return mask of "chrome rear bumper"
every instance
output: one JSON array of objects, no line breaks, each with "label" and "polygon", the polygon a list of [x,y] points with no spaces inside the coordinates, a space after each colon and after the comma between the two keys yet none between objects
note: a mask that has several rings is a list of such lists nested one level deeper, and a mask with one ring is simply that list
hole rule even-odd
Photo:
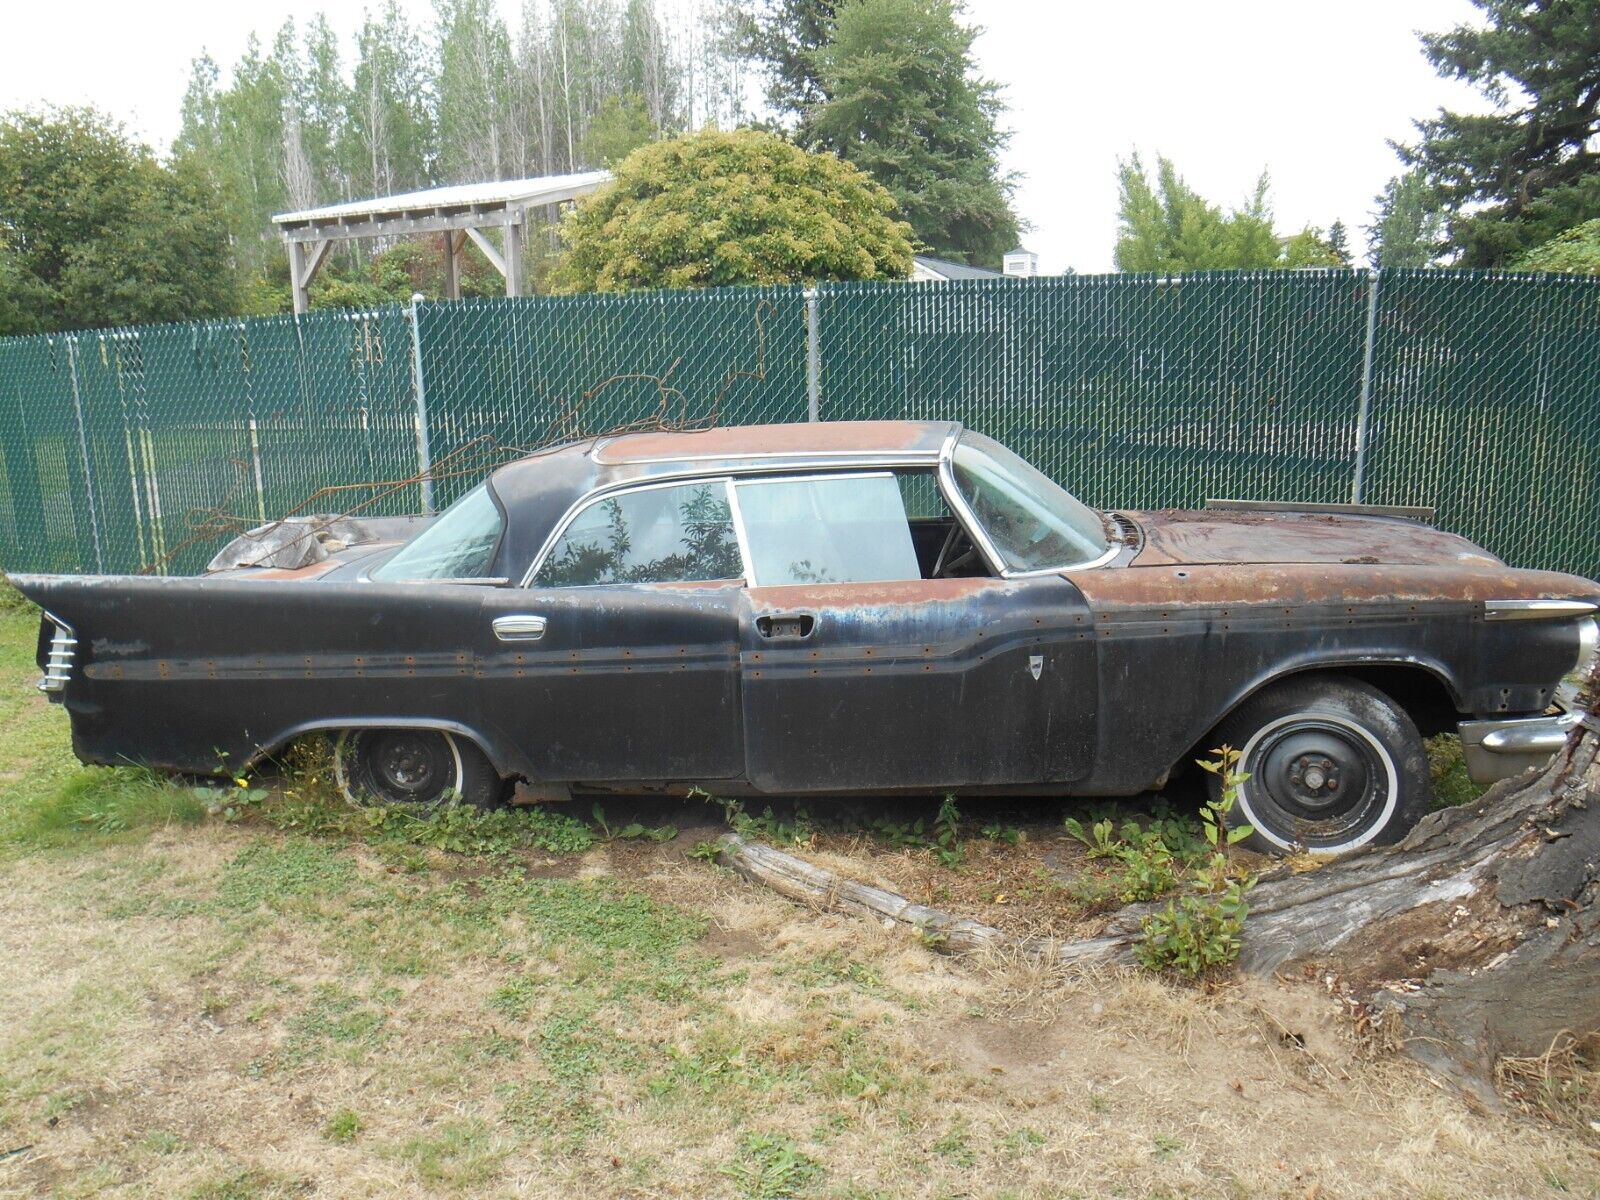
[{"label": "chrome rear bumper", "polygon": [[1530,768],[1544,765],[1555,751],[1561,747],[1581,718],[1581,712],[1570,711],[1553,715],[1461,722],[1458,726],[1468,773],[1475,782],[1485,784],[1518,775]]}]

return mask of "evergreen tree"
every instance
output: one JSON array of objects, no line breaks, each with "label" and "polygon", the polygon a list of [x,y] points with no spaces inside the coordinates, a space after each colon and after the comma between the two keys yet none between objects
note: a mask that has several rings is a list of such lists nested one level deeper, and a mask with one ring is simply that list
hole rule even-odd
[{"label": "evergreen tree", "polygon": [[1003,109],[996,84],[976,76],[972,47],[976,31],[960,22],[961,9],[954,0],[848,0],[838,11],[830,40],[814,56],[819,84],[826,98],[809,110],[806,123],[817,146],[859,166],[887,188],[920,241],[935,255],[997,267],[1004,253],[1017,244],[1020,224],[1010,205],[1011,179],[999,170],[998,155],[1009,137],[997,125]]},{"label": "evergreen tree", "polygon": [[1425,52],[1440,75],[1474,84],[1495,107],[1489,115],[1441,110],[1435,117],[1416,123],[1418,142],[1398,148],[1405,162],[1418,170],[1448,219],[1448,242],[1460,266],[1496,266],[1600,213],[1600,0],[1472,0],[1488,19],[1487,27],[1460,26],[1447,32],[1422,36]]},{"label": "evergreen tree", "polygon": [[1350,266],[1352,261],[1349,250],[1347,230],[1342,220],[1335,220],[1328,228],[1326,240],[1329,250],[1340,266]]},{"label": "evergreen tree", "polygon": [[1375,268],[1419,268],[1433,265],[1439,253],[1445,230],[1445,218],[1435,205],[1422,174],[1414,170],[1392,178],[1374,201],[1377,206],[1372,223],[1367,226],[1369,260]]},{"label": "evergreen tree", "polygon": [[760,65],[767,78],[766,100],[782,124],[793,127],[794,140],[803,145],[813,146],[815,139],[808,122],[811,113],[830,97],[820,69],[819,54],[830,42],[838,4],[835,0],[762,0],[755,8],[736,8],[731,13],[732,41],[736,54]]}]

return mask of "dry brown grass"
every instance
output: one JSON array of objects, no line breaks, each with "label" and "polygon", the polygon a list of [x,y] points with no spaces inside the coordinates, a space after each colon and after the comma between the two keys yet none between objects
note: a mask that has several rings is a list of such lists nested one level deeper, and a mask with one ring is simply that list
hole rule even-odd
[{"label": "dry brown grass", "polygon": [[[1256,984],[1200,991],[1139,974],[1064,969],[1018,953],[955,961],[869,922],[799,909],[684,856],[681,846],[599,848],[575,864],[575,875],[623,881],[663,905],[706,913],[705,932],[676,948],[633,955],[570,936],[513,904],[489,905],[496,873],[394,875],[376,855],[331,848],[341,887],[317,892],[313,874],[284,872],[300,891],[242,911],[218,910],[214,900],[251,845],[298,842],[217,825],[93,852],[22,857],[0,868],[10,902],[0,914],[0,1011],[17,1015],[0,1030],[0,1151],[34,1145],[0,1164],[4,1194],[167,1196],[735,1196],[761,1176],[751,1134],[785,1138],[818,1169],[799,1194],[825,1196],[1517,1196],[1594,1193],[1600,1164],[1578,1127],[1478,1113],[1401,1061],[1368,1061],[1327,995],[1313,986]],[[348,1142],[326,1135],[331,1117],[348,1109],[361,1126]]]}]

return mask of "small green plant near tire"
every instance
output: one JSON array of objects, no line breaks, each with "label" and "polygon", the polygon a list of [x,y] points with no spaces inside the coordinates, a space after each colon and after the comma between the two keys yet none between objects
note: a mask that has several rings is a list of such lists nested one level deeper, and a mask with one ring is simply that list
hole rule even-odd
[{"label": "small green plant near tire", "polygon": [[1248,824],[1229,829],[1226,822],[1246,776],[1236,770],[1240,753],[1226,745],[1213,752],[1215,758],[1199,761],[1202,768],[1222,778],[1221,796],[1207,803],[1201,814],[1208,854],[1189,874],[1187,891],[1141,921],[1142,940],[1135,949],[1136,960],[1145,968],[1156,971],[1172,969],[1194,978],[1236,961],[1241,947],[1241,935],[1248,912],[1247,894],[1255,885],[1256,877],[1237,878],[1229,869],[1227,849],[1255,832]]},{"label": "small green plant near tire", "polygon": [[1144,825],[1132,820],[1124,821],[1119,830],[1109,816],[1096,821],[1087,830],[1078,819],[1070,817],[1063,822],[1066,831],[1086,846],[1091,859],[1108,860],[1113,866],[1104,885],[1122,904],[1151,900],[1170,893],[1204,851],[1204,843],[1194,836],[1190,825],[1172,818],[1158,818]]},{"label": "small green plant near tire", "polygon": [[961,832],[961,818],[953,795],[946,794],[930,827],[922,817],[911,823],[898,823],[885,818],[874,819],[868,830],[873,837],[898,848],[929,851],[940,865],[953,868],[964,860],[965,853]]},{"label": "small green plant near tire", "polygon": [[592,814],[596,826],[600,829],[602,842],[641,839],[659,843],[673,840],[679,832],[675,826],[668,825],[652,828],[636,822],[614,828],[607,820],[602,806],[597,802],[593,805]]},{"label": "small green plant near tire", "polygon": [[788,821],[778,817],[768,805],[759,816],[748,814],[739,800],[718,797],[701,789],[691,789],[690,796],[697,796],[722,807],[725,821],[735,833],[775,844],[798,846],[810,846],[816,839],[817,831],[809,810],[797,807]]}]

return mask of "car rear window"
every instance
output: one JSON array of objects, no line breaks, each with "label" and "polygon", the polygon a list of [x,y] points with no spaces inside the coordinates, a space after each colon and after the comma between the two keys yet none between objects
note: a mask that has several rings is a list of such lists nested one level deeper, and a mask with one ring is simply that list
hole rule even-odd
[{"label": "car rear window", "polygon": [[379,581],[409,581],[482,578],[488,576],[504,520],[486,481],[451,505],[426,529],[401,548],[399,552],[371,572],[370,578]]}]

